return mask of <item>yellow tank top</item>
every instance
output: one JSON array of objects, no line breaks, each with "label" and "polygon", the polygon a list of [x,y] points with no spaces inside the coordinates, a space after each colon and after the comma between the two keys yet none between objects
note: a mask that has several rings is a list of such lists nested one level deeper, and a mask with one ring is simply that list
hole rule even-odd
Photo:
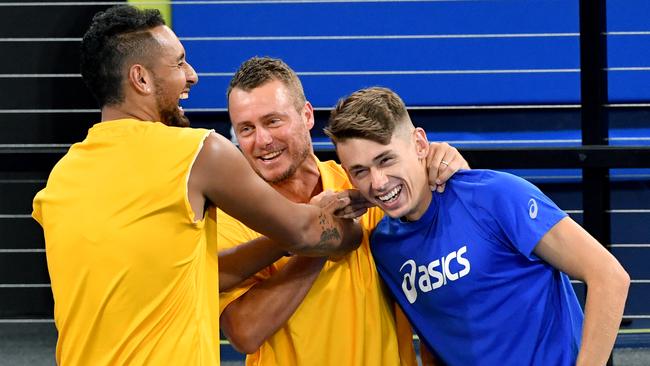
[{"label": "yellow tank top", "polygon": [[[286,324],[264,342],[256,353],[246,356],[246,366],[413,366],[417,364],[413,348],[411,331],[403,317],[397,314],[375,267],[368,240],[370,233],[384,215],[378,208],[372,208],[362,217],[360,222],[364,230],[363,240],[359,248],[337,261],[327,261],[307,295]],[[216,219],[218,248],[224,250],[256,238],[260,235],[219,209]],[[237,288],[219,295],[221,310],[241,296],[253,286],[269,278],[283,268],[289,258],[283,258],[258,273]],[[318,162],[323,188],[335,191],[352,188],[342,167],[332,161]]]},{"label": "yellow tank top", "polygon": [[218,300],[218,274],[214,252],[208,252],[204,219],[196,222],[188,199],[187,184],[191,167],[210,130],[169,127],[162,124],[125,119],[100,123],[91,128],[85,140],[72,146],[51,172],[46,186],[34,199],[33,216],[44,228],[47,260],[55,303],[54,316],[59,335],[55,359],[59,365],[219,365]]}]

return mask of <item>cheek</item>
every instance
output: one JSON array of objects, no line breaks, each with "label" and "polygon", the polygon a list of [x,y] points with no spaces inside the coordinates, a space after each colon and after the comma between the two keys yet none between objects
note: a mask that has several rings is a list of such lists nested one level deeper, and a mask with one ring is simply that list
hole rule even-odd
[{"label": "cheek", "polygon": [[247,156],[250,155],[254,148],[255,142],[255,140],[253,136],[249,136],[251,137],[237,137],[237,142],[238,140],[240,150]]},{"label": "cheek", "polygon": [[369,182],[365,179],[361,178],[363,179],[351,179],[351,181],[352,185],[362,193],[362,195],[366,196],[370,187]]}]

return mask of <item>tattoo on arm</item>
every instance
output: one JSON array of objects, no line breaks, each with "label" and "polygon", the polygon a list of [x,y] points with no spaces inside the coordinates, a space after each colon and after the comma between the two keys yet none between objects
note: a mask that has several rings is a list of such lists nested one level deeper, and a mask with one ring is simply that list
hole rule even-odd
[{"label": "tattoo on arm", "polygon": [[317,246],[319,248],[326,248],[332,245],[332,241],[340,241],[341,237],[339,232],[337,228],[333,227],[327,218],[322,212],[319,216],[319,221],[321,225],[322,230],[320,240]]}]

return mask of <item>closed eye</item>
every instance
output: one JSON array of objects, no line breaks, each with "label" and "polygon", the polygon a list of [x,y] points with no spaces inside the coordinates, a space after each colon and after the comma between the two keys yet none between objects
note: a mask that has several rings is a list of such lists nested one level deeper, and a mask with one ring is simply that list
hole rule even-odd
[{"label": "closed eye", "polygon": [[357,179],[363,178],[367,173],[369,171],[366,169],[358,169],[356,170],[352,170],[351,173],[352,176]]},{"label": "closed eye", "polygon": [[244,126],[238,129],[239,135],[246,136],[250,135],[253,131],[253,128],[249,126]]},{"label": "closed eye", "polygon": [[386,156],[388,157],[384,157],[379,161],[379,165],[381,166],[384,166],[390,164],[394,161],[394,158],[391,156]]}]

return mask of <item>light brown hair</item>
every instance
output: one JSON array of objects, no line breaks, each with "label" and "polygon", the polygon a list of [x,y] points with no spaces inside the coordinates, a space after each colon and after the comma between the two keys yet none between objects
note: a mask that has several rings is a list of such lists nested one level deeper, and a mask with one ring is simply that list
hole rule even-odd
[{"label": "light brown hair", "polygon": [[296,110],[299,111],[304,107],[306,100],[302,85],[296,73],[285,63],[281,60],[268,57],[259,57],[255,56],[242,63],[230,82],[227,92],[227,99],[234,88],[238,88],[248,92],[268,82],[275,80],[281,81],[287,88],[293,97]]},{"label": "light brown hair", "polygon": [[340,100],[332,111],[327,125],[324,130],[325,134],[330,137],[335,144],[340,141],[351,138],[361,138],[369,140],[385,145],[389,143],[397,128],[407,123],[412,126],[405,104],[397,94],[388,88],[380,87],[371,87],[356,91],[346,98]]}]

